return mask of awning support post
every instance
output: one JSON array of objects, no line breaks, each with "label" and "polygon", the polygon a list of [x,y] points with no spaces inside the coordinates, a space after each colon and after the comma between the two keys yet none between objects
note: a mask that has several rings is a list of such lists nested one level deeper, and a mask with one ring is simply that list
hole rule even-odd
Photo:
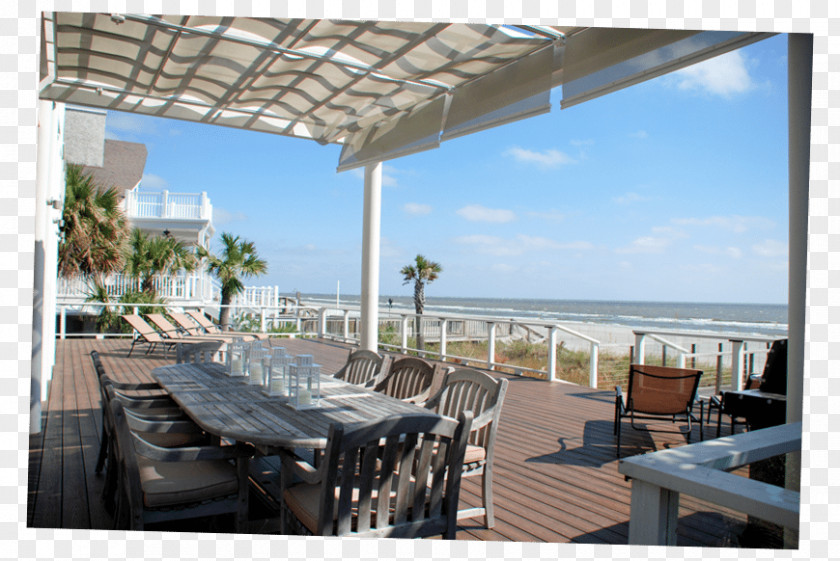
[{"label": "awning support post", "polygon": [[378,311],[381,201],[382,166],[381,162],[365,166],[362,256],[362,271],[360,337],[360,349],[376,352],[378,347]]}]

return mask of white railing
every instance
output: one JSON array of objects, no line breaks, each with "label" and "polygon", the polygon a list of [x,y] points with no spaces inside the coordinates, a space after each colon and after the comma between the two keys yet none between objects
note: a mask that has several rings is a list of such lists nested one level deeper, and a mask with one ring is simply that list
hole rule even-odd
[{"label": "white railing", "polygon": [[[189,274],[166,276],[156,276],[153,280],[153,286],[157,295],[165,300],[175,302],[201,302],[208,303],[219,300],[220,288],[219,282],[215,278],[203,273],[189,273]],[[62,303],[81,303],[92,294],[94,286],[92,279],[77,278],[69,279],[59,277],[57,281],[57,302]],[[120,273],[108,276],[103,284],[110,299],[115,300],[130,292],[140,291],[140,281]]]},{"label": "white railing", "polygon": [[126,193],[125,205],[126,215],[130,218],[193,219],[210,220],[212,211],[209,199],[205,192],[195,194],[189,193],[171,193],[167,191],[155,192],[146,192],[134,190]]},{"label": "white railing", "polygon": [[676,532],[680,494],[686,494],[784,527],[798,532],[800,492],[725,472],[742,466],[784,454],[795,453],[801,450],[802,423],[792,423],[784,425],[758,430],[632,457],[621,460],[618,467],[619,473],[632,478],[632,488],[629,533],[629,545],[676,545]]}]

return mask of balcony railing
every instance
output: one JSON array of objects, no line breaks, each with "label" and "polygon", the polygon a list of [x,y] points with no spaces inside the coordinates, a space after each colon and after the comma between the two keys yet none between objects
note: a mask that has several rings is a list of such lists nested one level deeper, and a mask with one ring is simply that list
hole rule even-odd
[{"label": "balcony railing", "polygon": [[195,194],[191,193],[171,193],[167,191],[155,192],[128,191],[126,195],[125,204],[126,215],[130,218],[186,219],[201,220],[211,220],[212,210],[209,198],[205,192]]}]

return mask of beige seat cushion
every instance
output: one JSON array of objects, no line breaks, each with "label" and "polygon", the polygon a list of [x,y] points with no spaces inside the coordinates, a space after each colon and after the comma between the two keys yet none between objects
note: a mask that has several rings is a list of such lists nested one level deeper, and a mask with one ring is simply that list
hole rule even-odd
[{"label": "beige seat cushion", "polygon": [[138,455],[137,458],[145,505],[152,508],[194,502],[226,496],[238,492],[238,481],[235,466],[226,460],[169,462],[159,462]]}]

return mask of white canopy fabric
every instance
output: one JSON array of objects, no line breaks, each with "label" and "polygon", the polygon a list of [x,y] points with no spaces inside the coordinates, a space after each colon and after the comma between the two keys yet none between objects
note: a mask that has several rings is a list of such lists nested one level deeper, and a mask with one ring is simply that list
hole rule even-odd
[{"label": "white canopy fabric", "polygon": [[549,111],[549,89],[564,83],[564,102],[576,103],[758,40],[768,34],[561,27],[502,26],[433,22],[348,21],[293,19],[260,19],[236,17],[122,15],[59,12],[44,14],[42,40],[41,98],[94,107],[214,124],[342,144],[339,171],[436,147],[441,141]]}]

